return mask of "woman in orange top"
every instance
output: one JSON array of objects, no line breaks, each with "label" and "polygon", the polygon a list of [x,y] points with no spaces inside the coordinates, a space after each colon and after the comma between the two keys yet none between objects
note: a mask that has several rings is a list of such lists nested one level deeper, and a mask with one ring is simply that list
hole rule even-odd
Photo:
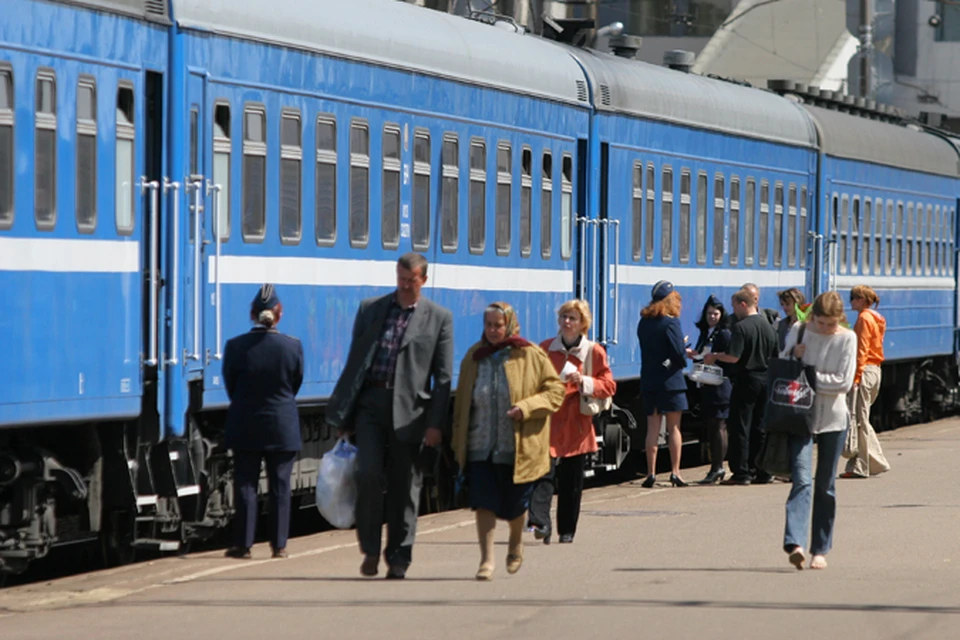
[{"label": "woman in orange top", "polygon": [[864,285],[858,285],[851,290],[850,299],[851,307],[859,314],[854,329],[858,339],[857,362],[853,392],[848,396],[853,399],[851,408],[853,423],[850,428],[857,428],[858,451],[856,455],[848,460],[845,472],[840,476],[846,478],[867,477],[888,471],[891,467],[883,454],[875,432],[869,421],[870,408],[877,397],[881,381],[881,365],[884,359],[883,341],[887,321],[873,307],[879,303],[879,297],[873,289]]},{"label": "woman in orange top", "polygon": [[[580,396],[585,395],[600,398],[613,397],[616,387],[604,348],[585,337],[593,320],[588,303],[582,300],[570,300],[562,305],[558,312],[559,335],[539,344],[546,352],[565,385],[565,395],[563,403],[551,421],[550,453],[553,463],[550,474],[539,481],[531,501],[529,522],[537,538],[549,544],[551,531],[550,516],[550,505],[554,491],[554,476],[558,495],[557,510],[557,526],[560,543],[572,543],[575,534],[579,515],[587,456],[598,449],[591,416],[580,413]],[[584,362],[590,357],[590,376],[584,375]]]}]

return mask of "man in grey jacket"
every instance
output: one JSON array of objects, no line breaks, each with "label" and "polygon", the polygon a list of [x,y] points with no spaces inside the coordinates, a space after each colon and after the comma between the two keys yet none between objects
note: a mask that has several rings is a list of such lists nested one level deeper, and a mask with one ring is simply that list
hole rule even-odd
[{"label": "man in grey jacket", "polygon": [[354,324],[352,340],[347,362],[327,407],[326,421],[340,433],[354,432],[358,449],[357,462],[358,489],[356,511],[357,535],[364,558],[360,574],[374,577],[379,571],[385,493],[388,536],[384,556],[388,566],[387,579],[403,579],[412,558],[422,478],[416,463],[421,446],[435,447],[441,442],[441,428],[447,418],[453,366],[452,314],[449,310],[421,297],[421,289],[427,280],[427,259],[418,253],[406,253],[397,262],[397,291],[361,302]]}]

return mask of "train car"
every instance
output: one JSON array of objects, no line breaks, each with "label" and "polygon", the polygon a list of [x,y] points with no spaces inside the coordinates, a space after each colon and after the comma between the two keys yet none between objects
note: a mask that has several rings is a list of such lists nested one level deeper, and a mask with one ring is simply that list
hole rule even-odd
[{"label": "train car", "polygon": [[164,87],[168,60],[165,0],[89,0],[67,3],[7,0],[0,23],[0,285],[9,302],[0,319],[4,364],[0,369],[0,570],[18,570],[57,543],[63,544],[125,529],[116,518],[136,507],[136,447],[124,454],[126,428],[157,430],[158,350],[156,326],[144,320],[159,313],[156,296],[159,288],[158,219],[148,211],[164,166]]}]

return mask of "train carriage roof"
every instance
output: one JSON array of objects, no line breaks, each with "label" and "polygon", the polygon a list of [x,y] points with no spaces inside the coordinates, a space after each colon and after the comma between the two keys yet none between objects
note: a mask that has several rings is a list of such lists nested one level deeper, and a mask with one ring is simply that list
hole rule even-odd
[{"label": "train carriage roof", "polygon": [[960,176],[960,167],[957,150],[950,142],[933,134],[810,105],[803,105],[817,122],[823,134],[823,150],[827,155],[929,173],[955,177]]},{"label": "train carriage roof", "polygon": [[449,14],[390,0],[172,0],[174,20],[181,26],[328,54],[340,57],[496,87],[523,94],[530,94],[562,102],[586,105],[588,96],[582,71],[565,51],[536,37],[523,35]]},{"label": "train carriage roof", "polygon": [[808,115],[794,103],[770,92],[653,65],[590,50],[571,49],[574,56],[581,61],[590,77],[595,94],[596,107],[601,111],[617,112],[737,135],[808,147],[817,147],[816,131]]}]

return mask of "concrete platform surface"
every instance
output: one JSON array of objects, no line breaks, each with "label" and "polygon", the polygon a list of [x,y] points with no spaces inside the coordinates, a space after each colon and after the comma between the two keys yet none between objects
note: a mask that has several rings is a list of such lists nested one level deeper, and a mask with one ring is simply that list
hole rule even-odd
[{"label": "concrete platform surface", "polygon": [[[459,511],[422,518],[413,563],[405,581],[360,578],[360,558],[353,531],[336,531],[293,539],[288,560],[269,560],[266,546],[255,547],[253,561],[228,560],[217,552],[177,557],[0,591],[0,636],[5,640],[25,638],[136,638],[322,638],[326,639],[515,638],[751,638],[935,639],[960,637],[960,498],[957,471],[960,461],[960,419],[950,419],[880,435],[893,471],[869,480],[838,480],[838,519],[829,569],[795,571],[781,549],[786,484],[740,487],[640,488],[639,481],[587,491],[576,541],[572,544],[543,546],[528,534],[523,567],[514,577],[504,571],[506,524],[498,528],[497,569],[492,583],[477,583],[473,578],[479,560],[471,512]],[[701,479],[705,469],[685,469],[686,480]]]}]

